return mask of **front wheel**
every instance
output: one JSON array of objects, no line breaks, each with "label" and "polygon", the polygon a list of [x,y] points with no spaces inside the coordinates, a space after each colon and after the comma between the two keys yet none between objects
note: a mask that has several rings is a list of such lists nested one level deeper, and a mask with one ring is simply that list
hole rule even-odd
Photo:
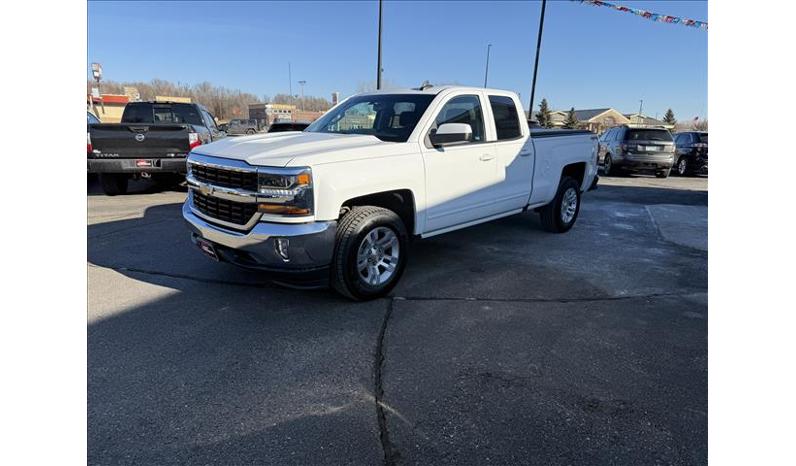
[{"label": "front wheel", "polygon": [[384,208],[372,206],[354,207],[339,221],[331,273],[331,284],[340,294],[355,300],[368,300],[384,296],[396,285],[405,267],[408,255],[408,234],[400,217],[392,211]]},{"label": "front wheel", "polygon": [[576,180],[570,177],[564,177],[561,181],[555,197],[550,203],[540,209],[541,222],[544,229],[550,232],[559,233],[563,233],[572,228],[578,216],[581,199],[580,186]]}]

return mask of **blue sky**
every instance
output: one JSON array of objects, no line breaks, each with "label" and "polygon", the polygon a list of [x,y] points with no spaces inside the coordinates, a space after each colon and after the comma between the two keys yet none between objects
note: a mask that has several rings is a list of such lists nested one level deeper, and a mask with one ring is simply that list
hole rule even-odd
[{"label": "blue sky", "polygon": [[[88,6],[88,62],[102,62],[104,78],[119,81],[163,79],[194,84],[203,81],[270,97],[288,91],[288,61],[292,63],[293,94],[299,93],[298,80],[306,80],[305,95],[326,96],[337,90],[345,96],[356,92],[358,85],[375,81],[378,2],[374,1],[332,2],[90,2]],[[607,8],[561,0],[548,2],[535,100],[546,97],[554,109],[612,107],[624,112],[636,112],[643,98],[645,114],[661,117],[669,106],[680,120],[707,116],[707,32],[679,25],[659,23]],[[428,2],[388,1],[384,3],[383,56],[384,80],[410,88],[424,81],[483,86],[486,46],[491,43],[489,86],[519,91],[527,107],[541,2],[512,2],[444,1]],[[621,5],[708,22],[706,1],[619,1]]]}]

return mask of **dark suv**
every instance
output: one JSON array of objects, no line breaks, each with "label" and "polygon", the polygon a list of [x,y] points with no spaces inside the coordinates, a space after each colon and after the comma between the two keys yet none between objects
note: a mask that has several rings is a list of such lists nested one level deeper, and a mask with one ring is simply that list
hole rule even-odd
[{"label": "dark suv", "polygon": [[674,167],[675,172],[681,176],[700,174],[707,174],[708,166],[708,132],[691,131],[678,133],[674,135],[676,150],[677,161]]},{"label": "dark suv", "polygon": [[599,140],[599,161],[606,176],[621,172],[654,172],[657,177],[662,178],[668,177],[674,163],[675,147],[671,133],[667,129],[656,127],[642,127],[621,126],[612,128],[602,135]]}]

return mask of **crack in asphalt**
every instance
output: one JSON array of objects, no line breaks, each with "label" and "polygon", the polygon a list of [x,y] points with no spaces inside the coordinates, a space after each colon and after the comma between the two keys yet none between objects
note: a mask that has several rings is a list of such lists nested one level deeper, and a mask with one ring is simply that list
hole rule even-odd
[{"label": "crack in asphalt", "polygon": [[396,465],[400,457],[399,453],[395,449],[389,438],[389,433],[383,401],[384,396],[383,381],[383,369],[385,360],[384,347],[384,343],[387,327],[393,311],[393,307],[394,299],[388,299],[387,306],[377,341],[374,365],[374,398],[376,407],[380,441],[384,456],[384,465],[389,466]]}]

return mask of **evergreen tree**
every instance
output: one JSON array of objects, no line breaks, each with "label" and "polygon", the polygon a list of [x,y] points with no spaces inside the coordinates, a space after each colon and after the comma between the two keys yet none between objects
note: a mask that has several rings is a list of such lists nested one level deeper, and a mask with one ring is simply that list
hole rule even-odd
[{"label": "evergreen tree", "polygon": [[539,110],[536,115],[539,126],[544,128],[548,128],[552,127],[551,114],[547,101],[544,97],[539,105]]},{"label": "evergreen tree", "polygon": [[671,108],[668,108],[664,116],[663,120],[666,124],[671,125],[674,127],[676,125],[677,121],[673,112]]},{"label": "evergreen tree", "polygon": [[566,119],[564,123],[564,128],[571,129],[575,129],[579,126],[579,121],[576,116],[575,111],[573,106],[569,111]]}]

